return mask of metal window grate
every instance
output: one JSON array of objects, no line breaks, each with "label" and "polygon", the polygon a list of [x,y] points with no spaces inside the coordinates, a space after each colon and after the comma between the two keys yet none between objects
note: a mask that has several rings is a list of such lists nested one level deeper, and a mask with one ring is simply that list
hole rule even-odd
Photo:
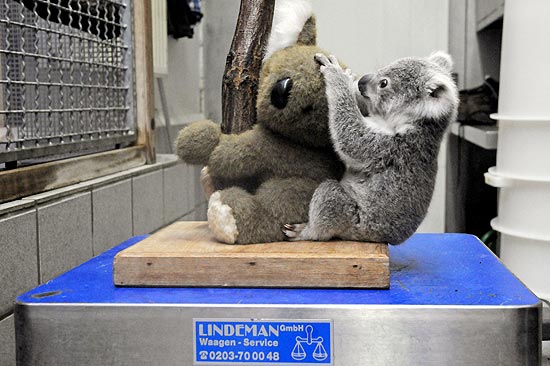
[{"label": "metal window grate", "polygon": [[132,35],[132,14],[131,3],[114,0],[0,0],[0,163],[92,150],[98,150],[135,141],[133,72]]}]

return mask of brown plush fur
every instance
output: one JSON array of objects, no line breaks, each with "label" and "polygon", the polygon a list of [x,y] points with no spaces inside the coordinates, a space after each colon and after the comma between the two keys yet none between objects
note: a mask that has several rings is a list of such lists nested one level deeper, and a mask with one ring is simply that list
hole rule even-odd
[{"label": "brown plush fur", "polygon": [[[257,104],[257,122],[278,133],[298,143],[321,147],[330,145],[330,136],[327,123],[328,109],[326,97],[317,94],[325,90],[324,81],[320,72],[314,68],[319,67],[311,56],[321,49],[315,46],[298,45],[274,53],[263,65],[261,73]],[[273,86],[276,82],[285,77],[290,77],[294,83],[291,92],[291,99],[286,107],[281,110],[271,105],[270,94]]]},{"label": "brown plush fur", "polygon": [[306,45],[316,45],[316,22],[315,17],[310,17],[306,22],[301,32],[298,37],[297,44]]},{"label": "brown plush fur", "polygon": [[[209,121],[197,122],[183,129],[178,136],[177,151],[180,158],[188,163],[207,165],[215,186],[220,192],[221,202],[231,208],[238,231],[235,243],[250,243],[280,241],[286,239],[280,227],[287,222],[307,222],[309,202],[317,186],[327,178],[339,178],[343,171],[343,166],[332,149],[328,129],[328,110],[324,82],[314,58],[315,53],[324,52],[314,45],[298,44],[274,53],[262,66],[257,103],[257,124],[253,129],[237,135],[221,134],[219,125]],[[281,109],[274,107],[271,102],[271,92],[275,83],[284,78],[291,78],[293,83],[287,105]],[[307,42],[315,42],[314,20],[310,20],[299,38]]]}]

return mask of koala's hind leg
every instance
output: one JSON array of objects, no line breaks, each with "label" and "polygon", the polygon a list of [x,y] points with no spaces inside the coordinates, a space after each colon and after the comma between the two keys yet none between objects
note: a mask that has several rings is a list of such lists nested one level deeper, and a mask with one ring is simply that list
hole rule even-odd
[{"label": "koala's hind leg", "polygon": [[285,234],[289,240],[295,241],[304,240],[310,240],[325,241],[335,237],[346,239],[353,237],[353,228],[359,223],[359,216],[358,207],[354,199],[347,194],[339,182],[335,180],[327,180],[320,185],[316,190],[311,201],[309,211],[309,222],[303,224],[285,225]]},{"label": "koala's hind leg", "polygon": [[214,193],[209,200],[208,218],[209,226],[218,240],[227,243],[247,244],[253,243],[283,241],[285,237],[280,227],[287,222],[302,222],[306,220],[311,197],[318,183],[312,180],[292,178],[293,179],[272,179],[264,183],[252,194],[238,187],[233,187]]}]

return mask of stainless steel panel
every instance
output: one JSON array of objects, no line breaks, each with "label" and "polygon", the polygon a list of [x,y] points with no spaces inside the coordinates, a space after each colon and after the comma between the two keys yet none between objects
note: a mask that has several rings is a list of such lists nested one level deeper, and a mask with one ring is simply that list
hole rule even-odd
[{"label": "stainless steel panel", "polygon": [[18,304],[16,310],[18,365],[60,366],[65,365],[118,365],[122,366],[169,365],[193,365],[193,318],[316,319],[332,319],[334,326],[334,364],[340,366],[462,365],[491,366],[522,366],[541,365],[541,352],[540,305],[532,307],[420,306],[287,306],[278,305],[256,306],[219,306],[131,305],[106,306],[102,305],[30,305]]}]

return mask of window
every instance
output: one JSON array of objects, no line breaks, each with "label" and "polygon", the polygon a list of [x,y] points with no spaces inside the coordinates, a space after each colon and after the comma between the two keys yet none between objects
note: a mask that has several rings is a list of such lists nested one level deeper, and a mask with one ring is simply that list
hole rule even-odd
[{"label": "window", "polygon": [[81,0],[3,0],[0,10],[0,94],[2,101],[0,108],[0,162],[10,165],[30,159],[102,150],[127,145],[135,141],[133,75],[131,4],[108,0],[87,1]]},{"label": "window", "polygon": [[64,186],[152,162],[155,158],[153,140],[153,85],[151,31],[151,2],[126,0],[0,0],[0,203],[35,193]]}]

